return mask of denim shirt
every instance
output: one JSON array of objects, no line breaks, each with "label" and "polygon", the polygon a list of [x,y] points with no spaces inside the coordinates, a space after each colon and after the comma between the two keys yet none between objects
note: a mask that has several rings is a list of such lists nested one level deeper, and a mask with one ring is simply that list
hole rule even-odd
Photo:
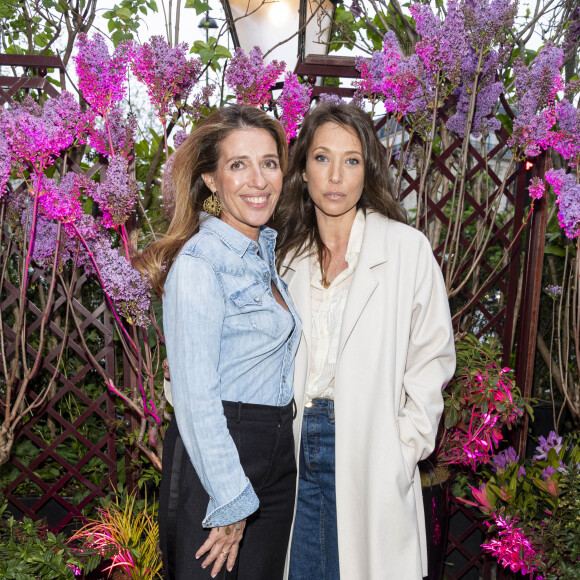
[{"label": "denim shirt", "polygon": [[[236,447],[228,431],[221,400],[278,406],[286,405],[292,400],[294,361],[301,333],[301,322],[288,294],[286,285],[276,271],[274,257],[276,231],[262,227],[257,243],[219,219],[202,214],[200,230],[184,246],[172,266],[166,280],[163,301],[163,321],[171,379],[171,390],[176,419],[185,448],[210,499],[202,525],[207,528],[227,525],[245,518],[258,509],[259,501],[241,465]],[[277,303],[271,291],[273,281],[291,312]]]}]

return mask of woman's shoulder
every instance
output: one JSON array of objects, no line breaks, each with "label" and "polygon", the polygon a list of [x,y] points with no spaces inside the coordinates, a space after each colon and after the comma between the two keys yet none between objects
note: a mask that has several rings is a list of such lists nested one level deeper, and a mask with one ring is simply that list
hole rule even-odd
[{"label": "woman's shoulder", "polygon": [[385,239],[387,246],[398,245],[402,248],[410,249],[410,247],[423,248],[431,248],[429,241],[424,234],[415,228],[409,225],[387,217],[376,212],[369,212],[367,215],[367,226],[368,230],[371,235],[379,235]]}]

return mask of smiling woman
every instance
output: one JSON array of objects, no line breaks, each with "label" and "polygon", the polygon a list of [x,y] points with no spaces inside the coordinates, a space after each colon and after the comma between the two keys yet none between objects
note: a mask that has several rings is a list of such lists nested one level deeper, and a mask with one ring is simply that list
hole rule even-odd
[{"label": "smiling woman", "polygon": [[204,182],[221,203],[221,219],[250,238],[257,241],[260,226],[267,222],[274,210],[280,194],[283,178],[276,141],[268,132],[262,129],[242,129],[231,132],[221,143],[219,160],[216,173],[202,175]]},{"label": "smiling woman", "polygon": [[[292,429],[294,413],[292,384],[295,357],[302,326],[274,264],[275,233],[264,225],[270,218],[278,200],[287,163],[286,137],[279,123],[257,108],[233,106],[218,111],[201,124],[175,152],[171,185],[176,194],[175,213],[165,239],[148,247],[136,264],[148,272],[159,295],[163,295],[163,318],[175,419],[169,426],[164,444],[163,471],[160,494],[160,541],[164,562],[164,579],[205,579],[229,572],[228,578],[243,580],[278,580],[282,578],[294,503],[296,470]],[[201,210],[212,205],[212,217]]]}]

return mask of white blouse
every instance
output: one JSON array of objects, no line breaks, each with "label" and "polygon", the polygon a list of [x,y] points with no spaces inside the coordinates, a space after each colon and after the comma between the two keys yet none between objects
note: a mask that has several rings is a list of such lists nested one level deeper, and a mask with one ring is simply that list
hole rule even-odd
[{"label": "white blouse", "polygon": [[310,352],[306,394],[308,402],[315,398],[334,398],[334,383],[339,341],[346,301],[360,253],[365,229],[365,217],[364,210],[359,209],[353,223],[345,257],[348,267],[335,278],[327,289],[322,286],[320,266],[316,252],[310,259],[310,273],[312,328],[312,344]]}]

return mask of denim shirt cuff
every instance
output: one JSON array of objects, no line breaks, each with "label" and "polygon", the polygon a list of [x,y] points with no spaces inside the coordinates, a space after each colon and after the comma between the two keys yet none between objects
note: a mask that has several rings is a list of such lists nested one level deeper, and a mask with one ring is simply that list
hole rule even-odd
[{"label": "denim shirt cuff", "polygon": [[214,509],[213,511],[209,511],[215,502],[211,499],[208,509],[208,513],[202,523],[203,528],[209,528],[229,525],[239,521],[247,517],[257,510],[259,506],[259,500],[251,484],[248,479],[247,485],[239,495],[227,503]]}]

